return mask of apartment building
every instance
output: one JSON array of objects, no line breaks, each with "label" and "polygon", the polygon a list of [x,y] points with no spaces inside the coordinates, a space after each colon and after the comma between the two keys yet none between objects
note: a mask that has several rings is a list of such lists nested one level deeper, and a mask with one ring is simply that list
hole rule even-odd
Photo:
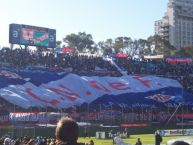
[{"label": "apartment building", "polygon": [[155,34],[158,35],[167,40],[174,46],[179,49],[186,46],[191,45],[193,45],[193,0],[169,0],[167,7],[167,11],[161,20],[155,21]]}]

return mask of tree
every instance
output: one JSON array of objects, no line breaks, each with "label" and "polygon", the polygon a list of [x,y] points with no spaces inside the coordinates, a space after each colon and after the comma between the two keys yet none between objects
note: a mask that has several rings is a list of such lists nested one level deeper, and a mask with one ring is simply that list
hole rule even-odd
[{"label": "tree", "polygon": [[105,43],[105,49],[112,49],[114,44],[112,39],[110,38],[106,40]]},{"label": "tree", "polygon": [[184,49],[187,56],[189,56],[193,57],[193,46],[191,44],[190,46],[186,46]]},{"label": "tree", "polygon": [[145,49],[149,48],[148,47],[148,41],[144,39],[140,39],[138,40],[139,48],[139,54],[144,54],[145,53]]},{"label": "tree", "polygon": [[129,37],[123,37],[123,47],[127,48],[131,47],[132,43],[133,43],[131,38]]},{"label": "tree", "polygon": [[163,48],[163,53],[165,57],[170,56],[175,54],[175,52],[176,48],[172,45],[171,45],[169,41],[163,39],[164,49]]},{"label": "tree", "polygon": [[69,47],[70,47],[74,48],[80,52],[91,51],[93,47],[92,47],[94,43],[93,39],[92,41],[92,36],[91,34],[87,34],[84,32],[79,32],[78,34],[74,34],[74,33],[71,34],[66,36],[63,40],[67,45]]},{"label": "tree", "polygon": [[62,41],[56,41],[56,48],[61,48]]},{"label": "tree", "polygon": [[[175,47],[170,44],[169,41],[166,40],[161,38],[160,36],[156,35],[152,36],[150,36],[147,40],[150,46],[151,52],[151,54],[158,55],[162,54],[162,55],[166,56],[170,56],[175,49]],[[151,46],[155,46],[153,47],[152,48],[154,49],[151,49]]]},{"label": "tree", "polygon": [[139,55],[140,54],[141,46],[140,45],[140,41],[139,40],[136,40],[132,41],[132,42],[129,48],[129,53],[128,51],[129,56],[134,57],[132,56]]},{"label": "tree", "polygon": [[185,47],[181,49],[177,52],[176,53],[177,56],[192,57],[193,57],[193,46],[191,45],[187,46],[185,46]]},{"label": "tree", "polygon": [[73,33],[68,35],[64,38],[63,39],[63,43],[64,41],[67,45],[67,47],[69,47],[73,48],[78,49],[78,45],[80,41],[80,38],[77,36],[79,35],[77,35]]},{"label": "tree", "polygon": [[82,51],[88,50],[89,51],[93,49],[93,47],[92,47],[94,43],[93,39],[91,34],[87,34],[84,32],[79,32],[78,34],[80,38],[81,42],[80,40],[81,44],[80,42],[79,47],[80,45],[79,50]]},{"label": "tree", "polygon": [[116,40],[115,41],[113,47],[115,50],[115,52],[124,51],[130,54],[132,51],[133,46],[133,42],[131,38],[129,37],[118,37],[114,39]]},{"label": "tree", "polygon": [[156,35],[148,37],[147,41],[149,42],[150,48],[150,54],[152,54],[156,55],[158,51],[158,49],[160,49],[162,45],[162,41],[160,36]]},{"label": "tree", "polygon": [[115,37],[115,42],[113,47],[115,50],[115,52],[119,52],[120,49],[124,47],[124,39],[123,41],[124,37],[117,37],[116,39]]},{"label": "tree", "polygon": [[[103,55],[107,55],[112,53],[111,40],[113,39],[109,40],[111,39],[107,39],[106,42],[102,41],[98,42],[98,46],[99,50],[103,51]],[[113,44],[112,43],[112,45],[113,45]]]},{"label": "tree", "polygon": [[104,41],[99,41],[97,45],[98,45],[99,49],[100,49],[104,50],[105,49],[105,45]]},{"label": "tree", "polygon": [[94,54],[98,52],[99,49],[97,44],[94,44],[90,50],[90,53]]}]

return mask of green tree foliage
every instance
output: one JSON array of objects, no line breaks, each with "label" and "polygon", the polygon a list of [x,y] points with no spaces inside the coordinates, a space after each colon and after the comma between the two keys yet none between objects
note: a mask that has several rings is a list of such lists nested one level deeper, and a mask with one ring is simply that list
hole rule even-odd
[{"label": "green tree foliage", "polygon": [[[120,36],[113,39],[110,38],[105,40],[106,41],[101,41],[97,43],[94,42],[91,34],[87,34],[84,32],[79,32],[78,34],[74,34],[74,33],[68,35],[64,38],[63,39],[64,44],[68,47],[70,47],[74,48],[80,52],[88,52],[92,53],[103,52],[103,56],[113,52],[117,53],[118,52],[122,51],[126,52],[129,56],[133,56],[137,54],[140,55],[150,55],[148,54],[157,55],[162,54],[165,56],[169,56],[173,54],[176,50],[169,42],[163,39],[159,36],[158,35],[150,36],[147,40],[145,39],[132,40],[130,37],[124,37]],[[62,42],[58,41],[56,42],[57,46],[60,46]]]},{"label": "green tree foliage", "polygon": [[61,47],[62,41],[56,41],[56,47],[59,48]]},{"label": "green tree foliage", "polygon": [[63,40],[63,42],[67,44],[67,47],[71,47],[74,48],[80,52],[84,52],[88,50],[92,51],[93,47],[92,47],[94,43],[93,39],[91,34],[87,34],[84,32],[79,32],[78,34],[74,34],[74,33],[67,35]]},{"label": "green tree foliage", "polygon": [[131,38],[129,37],[123,37],[123,47],[127,47],[125,48],[131,47],[131,46],[133,42]]},{"label": "green tree foliage", "polygon": [[155,55],[159,55],[161,54],[165,56],[170,56],[175,49],[175,47],[170,44],[169,41],[163,39],[159,36],[157,35],[153,35],[155,36],[151,36],[147,39],[149,47],[154,46],[154,47],[153,51],[150,47],[151,51],[152,52],[147,52]]},{"label": "green tree foliage", "polygon": [[98,42],[98,49],[102,50],[103,51],[103,55],[107,55],[112,53],[113,52],[112,48],[113,50],[113,40],[111,39],[107,39],[105,42],[103,41]]},{"label": "green tree foliage", "polygon": [[114,44],[113,39],[110,38],[106,40],[104,44],[105,45],[105,49],[112,49]]},{"label": "green tree foliage", "polygon": [[189,57],[193,57],[193,46],[191,45],[189,46],[187,46],[181,49],[177,52],[176,53],[177,56],[182,56]]},{"label": "green tree foliage", "polygon": [[113,47],[115,50],[115,52],[119,52],[119,49],[123,48],[124,46],[123,42],[124,43],[123,37],[117,37],[115,40],[115,42]]},{"label": "green tree foliage", "polygon": [[115,48],[115,52],[119,52],[121,50],[119,49],[129,48],[130,47],[131,48],[133,43],[132,39],[129,37],[117,37],[117,39],[116,37],[113,45],[114,50]]}]

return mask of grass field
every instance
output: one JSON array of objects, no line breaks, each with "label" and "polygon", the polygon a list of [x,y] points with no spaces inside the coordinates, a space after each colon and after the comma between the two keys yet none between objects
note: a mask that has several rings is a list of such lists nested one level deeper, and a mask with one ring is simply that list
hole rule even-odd
[{"label": "grass field", "polygon": [[[125,142],[126,142],[132,145],[136,145],[135,144],[137,140],[137,138],[140,138],[142,142],[143,145],[149,145],[147,144],[151,145],[149,144],[154,145],[155,143],[155,138],[153,134],[144,134],[142,135],[131,135],[130,138],[123,139],[124,141]],[[94,141],[95,145],[112,145],[113,143],[112,144],[112,139],[97,139],[94,137],[88,138],[89,137],[85,138],[79,138],[78,142],[85,143],[90,143],[88,142],[92,139]],[[171,136],[169,137],[163,137],[163,142],[160,144],[166,144],[167,141],[171,139],[182,137],[183,136]]]}]

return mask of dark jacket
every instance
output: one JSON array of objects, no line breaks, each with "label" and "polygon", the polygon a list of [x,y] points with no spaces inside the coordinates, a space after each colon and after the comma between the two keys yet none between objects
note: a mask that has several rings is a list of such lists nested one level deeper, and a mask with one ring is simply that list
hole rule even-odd
[{"label": "dark jacket", "polygon": [[162,137],[158,134],[156,134],[155,137],[155,145],[160,145],[160,144],[162,141]]},{"label": "dark jacket", "polygon": [[142,142],[141,141],[137,141],[135,145],[142,145]]}]

